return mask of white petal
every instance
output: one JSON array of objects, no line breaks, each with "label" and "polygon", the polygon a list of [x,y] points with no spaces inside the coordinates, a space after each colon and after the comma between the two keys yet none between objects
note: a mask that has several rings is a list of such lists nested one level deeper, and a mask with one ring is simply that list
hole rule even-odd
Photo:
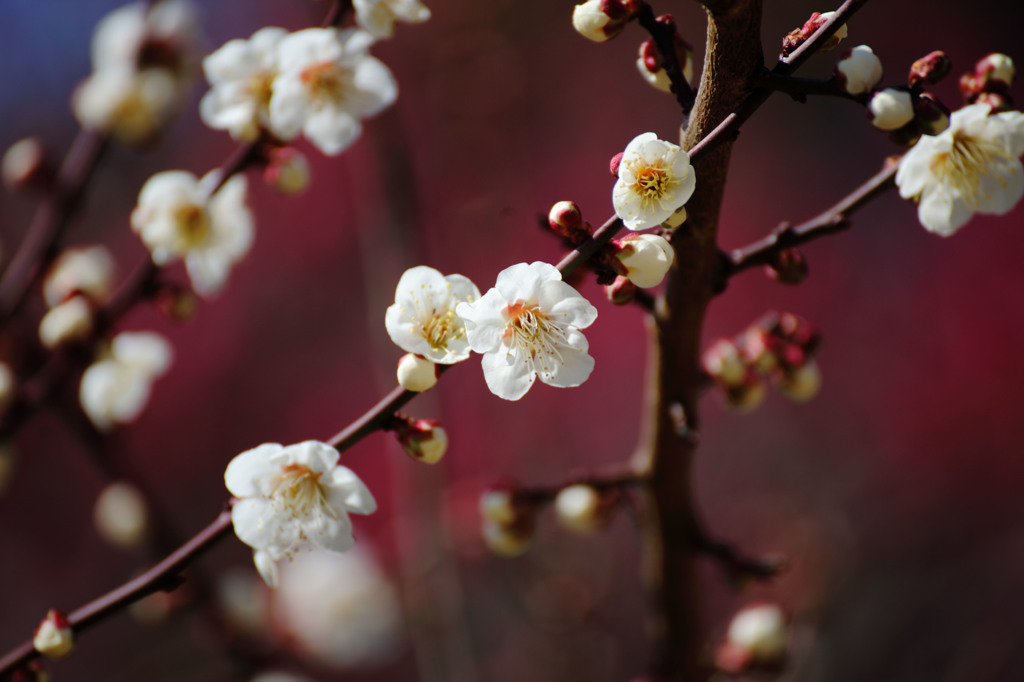
[{"label": "white petal", "polygon": [[944,236],[949,236],[965,224],[974,213],[961,198],[952,196],[943,191],[933,191],[923,195],[918,208],[919,220],[928,231]]},{"label": "white petal", "polygon": [[245,498],[235,503],[232,509],[232,521],[236,535],[246,544],[255,548],[265,548],[274,544],[282,533],[280,517],[266,500],[261,498]]},{"label": "white petal", "polygon": [[538,300],[541,308],[549,317],[555,317],[560,324],[569,325],[581,329],[588,327],[595,321],[598,313],[596,308],[592,305],[571,286],[561,281],[550,281],[543,284],[538,293]]},{"label": "white petal", "polygon": [[288,446],[284,449],[291,462],[305,467],[316,473],[326,474],[334,470],[340,455],[336,449],[325,443],[311,440]]},{"label": "white petal", "polygon": [[349,550],[354,544],[351,523],[346,515],[342,515],[337,518],[332,518],[321,513],[313,520],[305,524],[303,529],[306,536],[312,544],[326,550],[338,553]]},{"label": "white petal", "polygon": [[327,155],[336,155],[352,144],[357,139],[361,132],[361,125],[358,120],[348,113],[333,106],[326,106],[308,116],[303,128],[303,132],[306,138]]},{"label": "white petal", "polygon": [[225,472],[225,483],[227,488],[232,495],[239,498],[250,497],[262,494],[257,481],[274,475],[279,472],[280,467],[271,462],[271,457],[280,453],[284,448],[278,443],[266,443],[239,454],[230,462]]},{"label": "white petal", "polygon": [[281,74],[274,80],[273,91],[269,105],[269,124],[272,132],[282,140],[289,141],[295,138],[302,129],[311,106],[308,93],[298,74]]},{"label": "white petal", "polygon": [[366,57],[359,62],[355,69],[353,81],[357,91],[350,94],[345,101],[345,108],[352,112],[355,116],[363,117],[375,115],[393,103],[397,99],[398,91],[397,84],[391,72],[382,62],[372,57]]},{"label": "white petal", "polygon": [[327,483],[329,504],[336,509],[342,509],[348,512],[366,515],[373,513],[377,508],[376,502],[366,485],[349,469],[338,464],[330,473]]},{"label": "white petal", "polygon": [[560,347],[563,363],[555,368],[555,371],[548,375],[540,374],[541,381],[549,385],[557,387],[572,387],[579,386],[587,380],[592,372],[595,364],[594,358],[587,352],[588,344],[583,334],[577,331],[570,331],[567,335],[567,345]]},{"label": "white petal", "polygon": [[481,353],[486,353],[494,351],[501,347],[501,341],[507,321],[504,315],[504,311],[507,307],[507,301],[497,289],[491,289],[479,299],[473,303],[460,303],[456,308],[456,314],[464,321],[467,334],[467,342],[472,350]]},{"label": "white petal", "polygon": [[989,169],[997,172],[998,176],[986,175],[981,177],[978,189],[979,198],[978,212],[1002,215],[1012,210],[1024,195],[1024,171],[1019,160],[1014,159],[1007,162],[1005,166],[998,169]]},{"label": "white petal", "polygon": [[255,549],[253,555],[254,563],[258,572],[268,587],[275,588],[278,583],[278,573],[275,560],[269,553],[263,550]]},{"label": "white petal", "polygon": [[561,273],[552,265],[540,261],[528,264],[521,263],[508,267],[500,272],[495,283],[495,287],[501,294],[507,302],[526,301],[535,301],[540,288],[543,283],[550,281],[561,281]]},{"label": "white petal", "polygon": [[535,380],[536,376],[523,361],[517,361],[509,362],[510,358],[503,349],[495,352],[485,354],[482,359],[482,366],[486,383],[490,391],[497,396],[506,400],[517,400],[527,393]]}]

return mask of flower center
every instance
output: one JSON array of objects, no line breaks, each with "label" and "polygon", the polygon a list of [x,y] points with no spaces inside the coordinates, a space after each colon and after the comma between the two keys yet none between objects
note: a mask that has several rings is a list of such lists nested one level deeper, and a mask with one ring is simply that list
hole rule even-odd
[{"label": "flower center", "polygon": [[990,196],[981,193],[981,181],[985,178],[995,178],[1004,188],[1009,185],[1004,176],[1016,174],[1015,160],[1009,157],[1003,148],[990,141],[969,136],[958,130],[953,136],[953,143],[950,151],[935,155],[930,165],[930,171],[958,192],[970,207],[977,208],[982,200],[990,200]]},{"label": "flower center", "polygon": [[325,492],[319,481],[322,474],[311,470],[303,465],[289,464],[282,467],[281,472],[272,482],[269,496],[273,504],[279,509],[287,510],[294,517],[307,517],[324,511],[332,517],[336,516],[327,503]]},{"label": "flower center", "polygon": [[428,344],[435,350],[441,351],[446,350],[449,341],[465,336],[465,329],[453,310],[449,309],[442,315],[433,314],[424,326],[422,324],[422,333]]},{"label": "flower center", "polygon": [[256,99],[258,110],[264,110],[268,107],[272,94],[272,85],[275,75],[272,70],[266,70],[253,75],[248,78],[246,82],[246,92]]},{"label": "flower center", "polygon": [[635,178],[633,190],[645,203],[661,200],[663,198],[671,199],[671,191],[680,181],[673,176],[665,166],[664,160],[659,160],[652,162],[642,159],[636,159],[631,163],[629,168]]},{"label": "flower center", "polygon": [[200,246],[207,240],[211,231],[211,221],[208,211],[202,206],[195,204],[186,204],[178,209],[175,214],[176,223],[178,228],[178,236],[185,250],[190,250]]},{"label": "flower center", "polygon": [[303,70],[300,77],[309,89],[314,100],[333,102],[337,103],[343,100],[348,83],[351,77],[347,70],[333,62],[327,61],[312,65]]},{"label": "flower center", "polygon": [[558,346],[566,344],[565,331],[558,325],[550,320],[537,304],[528,304],[522,301],[518,301],[509,305],[505,311],[508,318],[502,336],[502,340],[509,350],[524,360],[531,372],[552,373],[556,367],[565,363]]}]

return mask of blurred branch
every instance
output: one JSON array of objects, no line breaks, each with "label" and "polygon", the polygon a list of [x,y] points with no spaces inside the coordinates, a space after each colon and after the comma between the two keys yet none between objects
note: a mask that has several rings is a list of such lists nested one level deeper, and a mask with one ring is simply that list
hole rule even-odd
[{"label": "blurred branch", "polygon": [[743,554],[732,545],[711,537],[699,523],[695,523],[693,529],[693,538],[695,549],[719,563],[732,583],[741,585],[748,580],[766,581],[775,577],[787,566],[784,558],[776,556],[753,557]]},{"label": "blurred branch", "polygon": [[[125,609],[132,604],[157,591],[175,589],[181,581],[181,571],[228,533],[232,526],[230,509],[225,509],[214,521],[166,558],[138,577],[71,612],[68,616],[69,623],[76,637],[92,626]],[[41,655],[34,649],[33,642],[29,639],[0,658],[0,678],[22,667]]]},{"label": "blurred branch", "polygon": [[850,226],[849,217],[876,197],[895,186],[894,178],[899,166],[899,161],[890,159],[882,170],[826,211],[805,222],[795,226],[785,222],[767,236],[742,248],[734,250],[723,259],[727,271],[726,278],[753,267],[771,264],[780,252],[823,236],[845,230]]}]

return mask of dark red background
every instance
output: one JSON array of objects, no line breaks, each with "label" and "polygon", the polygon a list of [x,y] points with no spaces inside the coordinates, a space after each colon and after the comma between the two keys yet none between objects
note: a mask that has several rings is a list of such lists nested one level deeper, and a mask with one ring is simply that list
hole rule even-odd
[{"label": "dark red background", "polygon": [[[707,336],[733,335],[768,309],[790,310],[821,326],[824,388],[811,404],[795,405],[774,393],[751,415],[732,415],[708,397],[695,483],[710,528],[753,552],[780,551],[793,567],[774,584],[734,596],[712,565],[702,568],[702,608],[713,633],[721,633],[732,611],[750,599],[777,599],[795,616],[794,680],[1013,680],[1024,661],[1021,610],[1024,568],[1021,442],[1024,332],[1021,209],[1001,218],[979,217],[949,240],[930,235],[917,223],[914,206],[890,193],[856,216],[853,230],[807,247],[812,276],[799,288],[779,286],[754,271],[736,279],[710,311]],[[465,274],[485,290],[507,264],[561,258],[556,242],[536,228],[536,218],[556,200],[573,199],[595,223],[611,214],[608,159],[641,131],[673,140],[681,119],[671,99],[640,82],[633,65],[639,29],[603,46],[586,42],[570,26],[572,2],[448,0],[431,4],[435,17],[374,50],[395,71],[402,95],[355,146],[335,159],[308,148],[315,176],[307,196],[281,198],[250,177],[258,239],[222,294],[181,327],[140,309],[123,326],[158,329],[172,338],[177,358],[141,420],[111,439],[111,457],[148,484],[180,534],[189,536],[213,518],[226,498],[221,473],[232,455],[264,441],[290,442],[333,435],[391,388],[398,351],[387,339],[382,319],[401,271],[418,263]],[[541,485],[627,458],[636,443],[646,342],[641,311],[611,308],[593,283],[581,290],[599,306],[600,318],[588,334],[598,369],[579,390],[533,389],[520,403],[507,403],[488,394],[475,360],[449,373],[439,387],[410,406],[410,413],[443,419],[452,443],[445,461],[430,472],[407,459],[382,435],[371,436],[343,457],[379,497],[381,511],[355,523],[358,540],[375,545],[390,571],[427,574],[406,592],[469,643],[463,673],[439,673],[437,679],[623,681],[644,672],[647,654],[635,532],[624,517],[594,538],[568,537],[545,516],[534,551],[514,561],[488,557],[477,538],[476,494],[504,474]],[[0,504],[0,649],[22,641],[48,607],[72,608],[121,582],[148,561],[102,545],[90,523],[91,503],[104,482],[70,432],[53,415],[43,415],[21,434],[18,478]],[[899,152],[849,101],[815,101],[803,106],[776,95],[744,129],[736,146],[720,233],[726,249],[757,239],[782,220],[802,220],[827,207],[876,171],[885,155]],[[88,71],[89,30],[114,2],[7,3],[0,29],[0,147],[35,133],[63,151],[74,133],[68,93]],[[949,51],[956,76],[993,49],[1022,59],[1017,2],[872,2],[852,20],[846,45],[870,44],[886,65],[886,83],[898,84],[911,61],[936,48]],[[191,105],[157,150],[114,149],[98,174],[68,241],[111,243],[125,274],[147,255],[127,224],[139,187],[158,170],[184,168],[200,174],[220,163],[234,147],[227,135],[204,128]],[[86,635],[74,657],[53,667],[60,679],[233,679],[209,634],[189,616],[147,629],[123,615]],[[318,23],[325,2],[207,2],[202,14],[210,48],[270,24],[295,29]],[[822,6],[794,1],[767,3],[763,37],[769,61],[785,33]],[[30,199],[3,195],[0,206],[4,254],[11,252],[34,207]],[[704,22],[695,2],[655,5],[674,14],[700,57]],[[201,563],[207,573],[249,561],[248,549],[231,537]],[[337,679],[413,679],[419,675],[410,649],[387,668]],[[459,591],[440,589],[435,554],[457,560]],[[803,73],[826,75],[836,53],[815,58]],[[953,76],[936,90],[951,108],[959,105]],[[441,519],[451,539],[437,539]]]}]

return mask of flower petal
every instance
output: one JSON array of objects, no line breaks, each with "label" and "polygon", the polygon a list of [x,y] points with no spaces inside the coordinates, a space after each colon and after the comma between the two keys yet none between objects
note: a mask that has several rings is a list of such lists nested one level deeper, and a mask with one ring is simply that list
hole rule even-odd
[{"label": "flower petal", "polygon": [[508,400],[517,400],[527,393],[535,380],[536,374],[529,369],[525,361],[501,351],[486,353],[482,359],[482,366],[486,383],[490,391],[499,397]]}]

